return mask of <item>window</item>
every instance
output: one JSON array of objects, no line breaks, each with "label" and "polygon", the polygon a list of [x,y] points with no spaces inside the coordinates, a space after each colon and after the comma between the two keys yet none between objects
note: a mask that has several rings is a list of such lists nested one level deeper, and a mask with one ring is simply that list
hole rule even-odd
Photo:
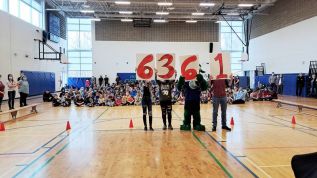
[{"label": "window", "polygon": [[4,9],[6,12],[8,8],[8,10],[10,14],[20,18],[21,19],[36,26],[36,27],[43,28],[43,24],[42,19],[43,21],[43,15],[42,11],[43,7],[43,3],[38,3],[37,0],[0,0],[0,9]]},{"label": "window", "polygon": [[8,8],[7,1],[9,0],[0,0],[0,10],[7,11],[8,11],[7,6]]},{"label": "window", "polygon": [[244,34],[243,33],[243,22],[241,21],[228,21],[228,23],[224,21],[220,23],[221,43],[221,47],[223,51],[225,51],[230,52],[231,56],[231,69],[233,74],[236,75],[243,75],[241,57],[243,50],[243,43],[239,40],[243,38]]},{"label": "window", "polygon": [[20,2],[20,15],[21,19],[25,20],[25,21],[30,23],[31,21],[31,7],[25,3],[24,2]]},{"label": "window", "polygon": [[10,0],[9,3],[9,10],[10,14],[15,15],[13,16],[19,17],[19,0]]},{"label": "window", "polygon": [[68,51],[69,64],[68,67],[68,76],[71,77],[91,77],[92,75],[92,52],[91,29],[91,20],[83,19],[69,18],[67,19]]}]

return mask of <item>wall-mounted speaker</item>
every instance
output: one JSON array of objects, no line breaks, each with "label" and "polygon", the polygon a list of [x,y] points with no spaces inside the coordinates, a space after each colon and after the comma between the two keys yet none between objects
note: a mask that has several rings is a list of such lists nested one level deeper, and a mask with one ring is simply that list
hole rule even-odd
[{"label": "wall-mounted speaker", "polygon": [[212,53],[213,51],[213,43],[209,43],[209,53]]}]

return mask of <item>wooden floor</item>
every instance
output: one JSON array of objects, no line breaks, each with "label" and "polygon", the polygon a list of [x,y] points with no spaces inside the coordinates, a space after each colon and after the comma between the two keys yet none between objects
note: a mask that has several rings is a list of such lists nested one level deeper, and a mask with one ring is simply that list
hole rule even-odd
[{"label": "wooden floor", "polygon": [[[162,131],[162,125],[159,106],[154,106],[154,132],[143,132],[141,107],[118,107],[110,108],[106,107],[84,108],[53,108],[47,103],[39,105],[39,114],[23,117],[13,122],[5,122],[6,132],[0,132],[0,177],[109,177],[114,178],[121,177],[125,178],[130,177],[195,177],[199,178],[212,177],[237,177],[241,178],[254,177],[294,177],[290,165],[290,161],[293,155],[317,151],[317,111],[308,110],[298,113],[296,107],[288,107],[276,108],[276,103],[270,102],[250,102],[244,105],[229,105],[228,110],[228,125],[231,116],[235,118],[235,125],[232,132],[224,132],[219,128],[215,133],[210,132],[211,128],[211,122],[212,108],[210,104],[201,106],[202,122],[207,126],[208,132],[183,132],[178,129],[182,121],[183,106],[173,106],[173,123],[175,130],[171,131]],[[295,97],[284,97],[284,99],[317,105],[317,99],[299,99]],[[64,130],[69,119],[72,129],[69,133]],[[294,114],[298,124],[292,128],[291,119]],[[134,124],[134,129],[129,129],[129,122],[132,117]]]}]

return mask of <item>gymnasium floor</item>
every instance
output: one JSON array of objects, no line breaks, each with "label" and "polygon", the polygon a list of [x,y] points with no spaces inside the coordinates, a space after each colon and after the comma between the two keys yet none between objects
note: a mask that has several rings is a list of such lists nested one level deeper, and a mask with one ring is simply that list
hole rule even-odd
[{"label": "gymnasium floor", "polygon": [[[265,177],[294,177],[289,163],[293,155],[317,151],[317,111],[308,110],[298,113],[295,107],[288,107],[276,108],[276,104],[272,102],[250,102],[245,105],[229,105],[228,110],[228,125],[233,115],[235,124],[232,132],[225,132],[219,129],[214,133],[210,132],[211,128],[211,104],[201,106],[202,122],[207,126],[208,132],[183,132],[178,129],[182,121],[183,106],[177,105],[173,106],[173,124],[175,129],[171,131],[162,131],[162,125],[159,106],[154,106],[154,132],[143,132],[141,107],[118,107],[110,108],[106,107],[84,108],[52,108],[48,102],[40,105],[38,114],[20,118],[16,121],[6,122],[6,132],[0,132],[0,177],[137,177]],[[317,100],[291,97],[283,97],[287,100],[317,105]],[[64,130],[68,120],[70,120],[72,128],[69,133]],[[296,118],[297,124],[294,128],[291,121],[293,114]],[[129,122],[132,117],[134,124],[134,129],[129,129]]]}]

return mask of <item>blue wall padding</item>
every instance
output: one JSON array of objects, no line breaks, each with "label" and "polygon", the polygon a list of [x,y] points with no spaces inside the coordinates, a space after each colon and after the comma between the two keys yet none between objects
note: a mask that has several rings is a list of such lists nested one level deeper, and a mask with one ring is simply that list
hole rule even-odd
[{"label": "blue wall padding", "polygon": [[55,73],[49,72],[30,71],[21,71],[27,76],[28,80],[30,89],[30,96],[41,95],[42,95],[44,91],[48,90],[52,92],[55,92]]},{"label": "blue wall padding", "polygon": [[68,86],[75,88],[78,88],[85,87],[85,84],[86,80],[89,80],[90,82],[91,78],[68,78]]},{"label": "blue wall padding", "polygon": [[[281,94],[285,95],[296,96],[296,81],[298,74],[296,73],[294,74],[282,74],[283,76],[283,93]],[[255,79],[254,88],[256,88],[259,80],[262,84],[268,85],[269,81],[270,74],[267,74],[263,76],[256,76]],[[303,96],[306,96],[307,94],[306,92],[307,84],[305,80],[305,85],[303,89]]]},{"label": "blue wall padding", "polygon": [[136,80],[136,73],[117,73],[117,74],[121,79],[121,81],[127,81],[125,80],[134,81]]},{"label": "blue wall padding", "polygon": [[248,88],[249,86],[249,77],[245,76],[239,76],[240,83],[240,87],[244,88]]}]

